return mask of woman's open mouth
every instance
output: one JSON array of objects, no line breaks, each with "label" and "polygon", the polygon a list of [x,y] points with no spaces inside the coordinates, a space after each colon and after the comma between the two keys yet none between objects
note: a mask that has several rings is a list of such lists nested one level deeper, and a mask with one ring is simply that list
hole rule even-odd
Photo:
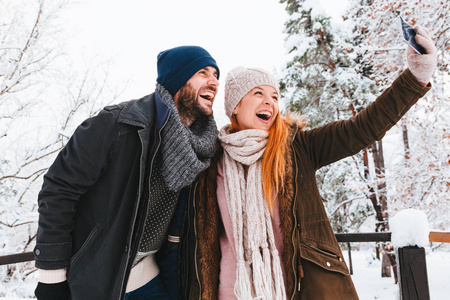
[{"label": "woman's open mouth", "polygon": [[268,111],[261,111],[256,113],[256,116],[263,121],[266,122],[270,120],[272,116],[272,112]]}]

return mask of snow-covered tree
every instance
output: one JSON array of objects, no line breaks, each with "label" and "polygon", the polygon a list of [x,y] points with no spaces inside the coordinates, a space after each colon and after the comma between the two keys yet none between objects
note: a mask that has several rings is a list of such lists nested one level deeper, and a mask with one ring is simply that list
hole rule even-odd
[{"label": "snow-covered tree", "polygon": [[[288,62],[283,70],[281,83],[283,96],[288,100],[287,109],[305,115],[311,126],[315,127],[331,121],[348,117],[357,112],[375,99],[400,73],[406,67],[405,52],[406,45],[402,40],[398,16],[402,15],[411,25],[419,24],[430,29],[439,52],[438,67],[432,80],[433,88],[384,139],[354,157],[334,164],[319,171],[318,176],[319,187],[335,230],[356,229],[363,220],[353,223],[348,216],[350,212],[359,211],[355,216],[363,218],[367,216],[367,202],[358,199],[370,199],[375,212],[377,226],[385,227],[390,213],[401,207],[409,207],[420,201],[431,217],[438,213],[433,205],[449,207],[449,164],[448,157],[449,63],[449,3],[436,0],[420,1],[373,0],[350,0],[345,15],[345,22],[341,24],[333,23],[314,0],[281,0],[290,16],[286,23],[286,46],[288,54]],[[439,229],[448,228],[448,210],[444,209],[443,216],[432,220]]]},{"label": "snow-covered tree", "polygon": [[[375,86],[370,79],[365,78],[356,72],[356,57],[351,44],[341,38],[341,30],[346,30],[332,23],[330,19],[315,1],[309,0],[290,1],[282,0],[286,5],[286,9],[290,16],[286,23],[286,46],[288,53],[288,62],[282,73],[281,86],[283,96],[288,102],[287,109],[304,115],[311,127],[316,127],[335,120],[349,118],[353,114],[352,110],[359,110],[374,99],[373,93]],[[319,188],[332,223],[336,231],[344,231],[355,230],[371,212],[369,199],[364,193],[368,191],[366,181],[370,179],[363,175],[364,169],[362,154],[320,169],[317,175]]]},{"label": "snow-covered tree", "polygon": [[286,23],[285,32],[287,36],[285,46],[288,53],[287,64],[283,70],[281,83],[283,94],[288,102],[288,109],[295,111],[306,116],[311,126],[319,126],[334,120],[351,116],[349,105],[357,98],[362,100],[366,97],[372,98],[371,93],[372,87],[369,81],[361,82],[361,78],[354,70],[352,56],[345,44],[336,34],[336,29],[331,26],[330,19],[315,1],[309,0],[290,1],[282,0],[281,3],[286,3],[286,9],[290,16]]},{"label": "snow-covered tree", "polygon": [[397,127],[396,138],[391,139],[397,146],[390,145],[389,166],[386,171],[388,183],[388,213],[406,207],[419,207],[427,213],[433,229],[449,229],[450,200],[449,191],[450,180],[449,151],[450,153],[448,129],[450,122],[448,112],[450,108],[450,92],[448,84],[450,77],[450,60],[449,56],[450,44],[450,5],[449,1],[431,0],[421,1],[391,0],[351,0],[348,6],[346,26],[354,28],[352,40],[357,41],[356,50],[359,54],[361,65],[359,71],[375,81],[381,92],[405,67],[405,45],[402,40],[398,17],[402,16],[409,24],[427,27],[438,49],[438,67],[432,79],[433,89],[410,110]]},{"label": "snow-covered tree", "polygon": [[[57,154],[66,143],[76,126],[84,119],[94,114],[102,107],[116,98],[118,92],[110,87],[108,80],[108,64],[103,62],[90,63],[89,67],[73,66],[63,50],[65,39],[61,15],[70,3],[64,0],[15,0],[1,2],[0,15],[0,198],[0,255],[4,255],[30,251],[34,245],[37,228],[37,194],[42,183],[42,177]],[[33,263],[4,266],[0,267],[0,296],[29,296],[26,290],[16,286],[1,285],[10,281],[21,281],[34,270]]]}]

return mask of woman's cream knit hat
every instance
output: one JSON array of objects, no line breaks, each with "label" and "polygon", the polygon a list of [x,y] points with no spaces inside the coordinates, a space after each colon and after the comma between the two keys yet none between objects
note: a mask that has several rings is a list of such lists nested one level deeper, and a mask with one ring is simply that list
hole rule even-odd
[{"label": "woman's cream knit hat", "polygon": [[240,66],[230,70],[226,78],[225,89],[225,99],[224,103],[226,115],[231,119],[232,115],[234,109],[245,95],[257,86],[266,85],[274,87],[279,95],[280,94],[278,81],[267,71],[259,68],[247,68]]}]

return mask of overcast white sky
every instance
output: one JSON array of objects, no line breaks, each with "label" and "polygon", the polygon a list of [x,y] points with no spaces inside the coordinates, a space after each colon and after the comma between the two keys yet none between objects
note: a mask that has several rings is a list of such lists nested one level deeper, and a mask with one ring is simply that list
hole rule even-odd
[{"label": "overcast white sky", "polygon": [[[218,63],[221,73],[221,86],[214,105],[216,117],[220,124],[223,119],[223,88],[226,75],[231,68],[240,65],[265,68],[275,73],[284,64],[284,23],[287,17],[284,4],[280,4],[277,0],[229,0],[225,1],[203,0],[159,0],[155,1],[143,0],[78,0],[71,7],[67,17],[67,25],[74,30],[68,39],[71,54],[91,58],[95,53],[99,59],[113,56],[112,74],[121,80],[130,82],[122,97],[124,101],[140,97],[153,92],[156,80],[156,56],[161,51],[178,45],[199,45],[208,50]],[[321,0],[325,10],[331,14],[338,15],[344,8],[346,0]]]}]

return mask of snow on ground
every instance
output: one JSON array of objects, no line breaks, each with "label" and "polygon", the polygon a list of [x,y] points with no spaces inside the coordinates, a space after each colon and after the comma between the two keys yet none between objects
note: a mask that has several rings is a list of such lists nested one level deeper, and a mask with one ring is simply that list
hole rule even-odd
[{"label": "snow on ground", "polygon": [[[352,251],[353,271],[353,280],[359,296],[361,300],[370,300],[374,299],[381,300],[391,300],[398,299],[399,287],[394,282],[394,278],[381,278],[381,261],[374,259],[375,256],[372,250],[364,250],[362,251]],[[430,298],[434,300],[442,300],[449,299],[448,296],[450,293],[450,252],[438,249],[433,252],[429,247],[426,247],[426,255],[428,279],[430,294]],[[348,264],[348,252],[345,250],[344,255]]]},{"label": "snow on ground", "polygon": [[[398,299],[398,287],[394,282],[394,278],[381,278],[381,261],[375,259],[375,254],[370,250],[366,250],[364,251],[351,251],[353,266],[353,273],[352,277],[359,296],[361,300],[378,299],[388,300],[393,299]],[[348,252],[344,251],[344,256],[348,265],[349,265],[348,258]]]},{"label": "snow on ground", "polygon": [[[354,275],[352,276],[358,293],[361,300],[394,300],[398,299],[398,285],[395,284],[393,278],[381,278],[381,262],[374,258],[373,246],[368,250],[352,251],[353,271]],[[431,299],[436,300],[442,300],[449,299],[450,289],[450,252],[448,246],[446,250],[438,248],[434,252],[428,247],[426,247],[426,254],[428,277]],[[35,286],[35,282],[26,282],[14,287],[0,283],[0,294],[4,294],[4,287],[9,291],[8,297],[0,297],[0,300],[22,300],[31,298],[23,298],[14,295],[24,294],[31,294]],[[344,255],[348,263],[348,253],[344,250]],[[366,243],[365,247],[370,246]]]}]

